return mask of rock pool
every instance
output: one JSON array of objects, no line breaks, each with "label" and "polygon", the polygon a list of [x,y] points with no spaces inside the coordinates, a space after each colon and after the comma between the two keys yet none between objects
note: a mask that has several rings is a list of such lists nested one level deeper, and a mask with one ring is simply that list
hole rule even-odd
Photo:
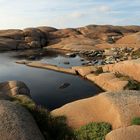
[{"label": "rock pool", "polygon": [[[65,104],[76,100],[93,96],[101,92],[102,90],[97,86],[90,82],[86,80],[81,78],[81,77],[68,74],[61,73],[53,71],[34,68],[29,67],[22,65],[16,64],[15,61],[25,58],[25,57],[20,58],[22,52],[20,51],[16,51],[18,52],[10,52],[0,53],[0,82],[12,80],[17,80],[25,82],[28,87],[30,88],[32,98],[37,104],[42,105],[49,109],[50,110],[57,108]],[[55,54],[56,52],[55,53],[51,52],[51,56],[50,53],[47,54],[42,58],[39,60],[50,64],[56,64],[60,66],[67,67],[73,66],[76,65],[81,65],[82,62],[80,57],[78,56],[71,58],[65,56],[60,53]],[[65,83],[70,85],[65,88],[59,88],[64,85],[65,85]],[[69,65],[63,63],[68,61],[70,63]]]}]

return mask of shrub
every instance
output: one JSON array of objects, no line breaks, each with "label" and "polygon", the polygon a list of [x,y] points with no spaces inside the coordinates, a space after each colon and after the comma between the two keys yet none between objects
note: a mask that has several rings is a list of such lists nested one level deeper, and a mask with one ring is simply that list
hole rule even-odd
[{"label": "shrub", "polygon": [[94,71],[95,76],[96,75],[100,75],[99,74],[103,73],[103,71],[102,67],[98,67],[96,71]]},{"label": "shrub", "polygon": [[137,81],[127,76],[125,76],[119,73],[115,73],[115,75],[118,79],[119,78],[123,80],[127,80],[128,82],[127,87],[126,85],[125,89],[132,90],[140,90],[140,82]]},{"label": "shrub", "polygon": [[73,129],[72,129],[68,126],[66,122],[66,118],[63,116],[55,117],[51,115],[49,111],[48,111],[44,108],[40,106],[35,105],[33,101],[31,99],[27,98],[19,98],[15,97],[17,98],[13,98],[15,102],[17,102],[27,109],[32,115],[36,122],[38,126],[46,140],[75,140],[75,137]]},{"label": "shrub", "polygon": [[78,130],[74,130],[67,125],[67,122],[66,117],[62,116],[56,117],[52,116],[49,111],[48,111],[44,108],[40,106],[35,105],[35,103],[29,98],[25,96],[17,96],[13,98],[13,102],[14,101],[20,104],[27,109],[31,113],[35,120],[39,128],[46,140],[104,140],[106,134],[110,132],[111,130],[111,125],[107,123],[103,122],[99,123],[90,123],[87,125],[83,126],[79,129]]},{"label": "shrub", "polygon": [[132,125],[140,125],[140,117],[136,117],[132,119],[131,122]]},{"label": "shrub", "polygon": [[29,110],[32,114],[42,133],[46,139],[55,140],[73,140],[74,138],[74,134],[72,129],[68,126],[66,122],[66,118],[63,116],[55,117],[50,114],[47,110],[41,107],[35,107],[37,108],[35,108],[30,109],[29,107]]},{"label": "shrub", "polygon": [[87,125],[83,126],[79,129],[75,131],[75,133],[77,140],[103,140],[105,139],[105,135],[111,131],[111,125],[107,123],[103,122],[96,123],[94,122],[95,123],[90,123]]},{"label": "shrub", "polygon": [[140,90],[140,83],[134,80],[130,80],[129,79],[128,84],[126,89],[133,90]]}]

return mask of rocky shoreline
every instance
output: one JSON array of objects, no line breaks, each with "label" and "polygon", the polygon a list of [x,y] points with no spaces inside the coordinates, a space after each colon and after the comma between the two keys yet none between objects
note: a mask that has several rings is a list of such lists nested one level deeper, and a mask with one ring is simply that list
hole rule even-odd
[{"label": "rocky shoreline", "polygon": [[[23,30],[6,30],[0,31],[0,51],[38,48],[42,48],[44,52],[48,49],[69,50],[70,52],[66,54],[69,57],[75,57],[77,54],[89,59],[88,63],[83,62],[83,66],[74,66],[70,68],[65,68],[50,64],[39,62],[41,61],[35,61],[37,56],[44,56],[44,53],[29,56],[30,61],[25,60],[23,61],[17,61],[18,64],[23,64],[32,67],[53,70],[70,74],[78,75],[91,81],[106,91],[98,95],[93,97],[72,102],[52,111],[51,115],[55,117],[66,115],[67,119],[67,124],[74,129],[78,129],[82,126],[92,122],[106,122],[111,124],[113,130],[109,133],[105,134],[105,140],[133,140],[131,139],[140,140],[140,135],[138,132],[140,128],[139,123],[133,124],[131,123],[133,119],[138,118],[140,119],[140,70],[140,26],[126,26],[122,27],[118,26],[98,26],[93,25],[74,29],[57,29],[49,27],[28,28]],[[30,97],[30,91],[24,83],[17,81],[10,81],[8,82],[0,83],[0,122],[1,126],[0,137],[4,140],[14,139],[31,140],[33,139],[38,140],[49,139],[47,134],[51,128],[43,130],[38,124],[38,118],[33,117],[34,111],[40,112],[37,110],[32,110],[31,108],[37,107]],[[69,65],[69,61],[64,63]],[[51,118],[51,123],[55,120]],[[69,140],[73,140],[71,137]],[[46,119],[46,117],[42,116]]]}]

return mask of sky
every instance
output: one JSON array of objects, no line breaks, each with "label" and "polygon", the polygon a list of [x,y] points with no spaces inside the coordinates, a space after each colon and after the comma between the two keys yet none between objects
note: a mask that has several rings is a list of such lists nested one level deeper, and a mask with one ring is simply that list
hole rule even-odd
[{"label": "sky", "polygon": [[14,28],[18,28],[22,29],[26,27],[49,26],[58,28],[77,27],[93,24],[101,24],[123,25],[140,25],[140,0],[12,0],[0,0],[0,29]]}]

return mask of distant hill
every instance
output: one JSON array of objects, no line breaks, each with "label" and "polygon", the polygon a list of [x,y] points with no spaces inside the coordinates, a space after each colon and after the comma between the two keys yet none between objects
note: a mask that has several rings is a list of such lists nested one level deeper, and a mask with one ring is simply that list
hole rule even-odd
[{"label": "distant hill", "polygon": [[131,43],[131,47],[137,47],[140,42],[139,38],[140,34],[140,26],[122,26],[102,25],[88,25],[88,26],[76,28],[58,29],[52,27],[42,26],[44,27],[31,28],[27,28],[23,30],[10,29],[8,30],[0,30],[0,50],[8,50],[21,49],[36,48],[45,47],[49,46],[49,48],[53,48],[69,50],[77,50],[75,51],[84,50],[91,50],[108,48],[113,47],[122,47],[126,45],[127,43],[128,47]]}]

